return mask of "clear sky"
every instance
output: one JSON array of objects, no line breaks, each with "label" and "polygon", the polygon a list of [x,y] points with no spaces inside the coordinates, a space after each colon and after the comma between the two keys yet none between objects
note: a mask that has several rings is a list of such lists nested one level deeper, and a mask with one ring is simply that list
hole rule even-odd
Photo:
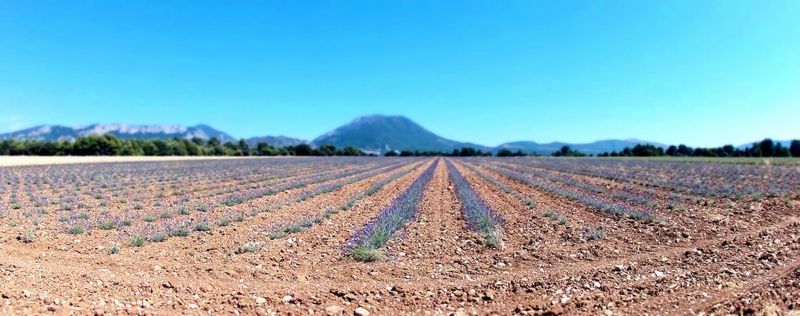
[{"label": "clear sky", "polygon": [[206,123],[238,137],[281,134],[309,139],[365,114],[403,114],[444,137],[488,145],[517,140],[585,142],[601,139],[628,138],[703,146],[746,143],[769,136],[778,139],[800,138],[800,1],[670,1],[624,0],[604,1],[371,1],[233,1],[1,0],[0,5],[0,133],[44,123],[74,125],[102,122],[191,124]]}]

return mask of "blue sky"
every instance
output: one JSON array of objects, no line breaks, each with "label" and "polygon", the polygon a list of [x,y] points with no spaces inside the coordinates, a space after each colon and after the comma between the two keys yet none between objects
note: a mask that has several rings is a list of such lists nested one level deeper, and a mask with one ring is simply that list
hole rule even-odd
[{"label": "blue sky", "polygon": [[800,138],[800,1],[314,1],[58,1],[0,0],[0,133],[44,123],[72,125],[105,122],[195,124],[204,122],[239,137],[280,134],[309,139],[363,114],[403,114],[444,137],[490,145],[517,140],[585,142],[611,138],[634,138],[699,146],[744,143],[769,136],[777,139]]}]

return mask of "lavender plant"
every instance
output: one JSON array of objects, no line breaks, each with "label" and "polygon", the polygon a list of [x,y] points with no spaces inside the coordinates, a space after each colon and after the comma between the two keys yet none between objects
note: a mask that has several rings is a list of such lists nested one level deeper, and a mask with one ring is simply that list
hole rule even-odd
[{"label": "lavender plant", "polygon": [[446,163],[449,172],[450,178],[454,185],[455,190],[461,204],[461,211],[462,215],[467,221],[470,228],[483,236],[484,240],[484,244],[490,247],[497,247],[501,241],[501,237],[499,231],[499,226],[502,221],[502,217],[491,209],[491,207],[481,198],[477,194],[468,181],[457,169],[449,159]]},{"label": "lavender plant", "polygon": [[394,233],[398,231],[405,223],[415,218],[418,211],[418,205],[422,198],[424,190],[428,182],[432,179],[434,171],[439,162],[438,160],[429,167],[404,191],[386,208],[374,219],[351,237],[347,243],[347,250],[355,260],[367,262],[378,260],[383,257],[380,250],[390,239]]}]

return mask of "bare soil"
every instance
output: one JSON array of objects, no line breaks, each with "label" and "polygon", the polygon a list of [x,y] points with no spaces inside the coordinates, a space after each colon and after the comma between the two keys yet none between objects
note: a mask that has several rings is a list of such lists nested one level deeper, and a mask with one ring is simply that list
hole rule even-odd
[{"label": "bare soil", "polygon": [[[136,202],[147,207],[137,214],[155,214],[164,209],[176,210],[185,196],[192,197],[188,205],[212,205],[206,213],[196,211],[151,223],[135,222],[132,228],[155,229],[182,217],[214,222],[211,230],[144,244],[140,247],[129,246],[122,230],[89,230],[81,234],[68,234],[59,220],[59,205],[34,206],[25,189],[0,191],[4,206],[15,197],[21,208],[8,210],[9,216],[0,220],[0,314],[53,314],[66,315],[143,314],[147,315],[202,314],[378,314],[451,314],[722,315],[785,315],[800,308],[800,200],[774,197],[750,202],[702,201],[707,198],[689,197],[679,210],[656,209],[663,222],[648,223],[617,217],[506,177],[473,161],[452,160],[480,197],[503,218],[500,246],[494,248],[483,245],[481,237],[466,225],[444,161],[440,161],[419,205],[417,215],[382,249],[386,256],[378,262],[357,262],[345,251],[348,238],[380,213],[436,159],[408,160],[395,169],[390,162],[365,160],[340,167],[309,164],[281,167],[292,172],[282,178],[270,178],[269,160],[257,161],[259,174],[239,165],[221,173],[197,173],[197,178],[170,178],[166,174],[195,162],[166,162],[153,173],[110,178],[108,182],[141,183],[137,186],[82,185],[78,195],[89,201],[96,191],[113,197],[105,208],[92,204],[84,210],[93,218],[106,208],[109,216],[126,214]],[[357,174],[332,179],[230,205],[219,204],[228,194],[334,173],[348,168],[362,172],[377,171],[362,179]],[[12,170],[9,174],[27,175],[6,187],[29,187],[34,196],[46,196],[54,200],[76,192],[71,183],[54,181],[42,186],[35,179],[54,169],[38,166]],[[273,240],[271,233],[285,225],[307,220],[333,210],[329,216],[300,231]],[[657,206],[671,203],[668,191],[627,183],[624,188],[655,197]],[[342,205],[393,174],[404,174],[344,210]],[[302,200],[291,199],[299,194],[331,183],[343,183],[343,187]],[[623,184],[598,177],[575,176],[581,181],[620,191]],[[23,212],[45,209],[38,226],[29,226]],[[243,220],[217,225],[219,218],[236,214],[246,215]],[[468,164],[515,192],[506,191],[469,168]],[[590,238],[591,231],[602,231],[602,238]],[[95,164],[92,168],[102,170],[114,164]],[[108,254],[113,244],[120,246],[117,254]],[[246,244],[258,245],[251,251],[241,251]]]}]

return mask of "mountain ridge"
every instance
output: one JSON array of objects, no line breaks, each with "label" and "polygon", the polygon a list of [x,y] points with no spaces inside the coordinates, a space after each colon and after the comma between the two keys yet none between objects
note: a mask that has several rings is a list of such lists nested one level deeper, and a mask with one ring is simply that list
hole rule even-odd
[{"label": "mountain ridge", "polygon": [[[608,139],[585,143],[570,143],[557,141],[544,143],[523,140],[508,142],[493,147],[467,142],[452,140],[438,135],[403,115],[380,115],[376,114],[358,117],[309,141],[282,135],[272,136],[257,136],[244,139],[251,146],[255,146],[261,141],[277,147],[294,146],[302,144],[318,145],[331,144],[337,147],[354,146],[366,152],[380,154],[390,151],[410,150],[448,152],[465,147],[469,147],[486,152],[496,152],[501,149],[546,155],[558,150],[563,146],[568,146],[574,150],[590,154],[617,151],[640,144],[649,144],[666,149],[667,145],[655,142],[633,138],[625,139]],[[196,137],[207,140],[212,137],[217,137],[223,142],[239,139],[206,124],[188,126],[172,124],[125,124],[121,123],[105,124],[96,123],[71,127],[57,124],[40,125],[0,135],[0,140],[8,139],[50,141],[74,140],[78,136],[111,134],[123,139],[139,138],[146,139],[171,139],[175,137],[189,139]],[[776,141],[788,146],[789,141]],[[753,143],[748,143],[737,147],[747,147]]]},{"label": "mountain ridge", "polygon": [[205,124],[200,124],[189,126],[174,124],[136,124],[114,123],[107,124],[95,123],[96,124],[80,125],[71,127],[62,125],[52,124],[40,125],[0,135],[0,140],[8,139],[50,141],[69,141],[81,136],[110,134],[122,139],[131,139],[135,138],[148,139],[170,139],[175,137],[189,139],[196,137],[206,139],[217,137],[223,142],[235,139],[228,134]]}]

